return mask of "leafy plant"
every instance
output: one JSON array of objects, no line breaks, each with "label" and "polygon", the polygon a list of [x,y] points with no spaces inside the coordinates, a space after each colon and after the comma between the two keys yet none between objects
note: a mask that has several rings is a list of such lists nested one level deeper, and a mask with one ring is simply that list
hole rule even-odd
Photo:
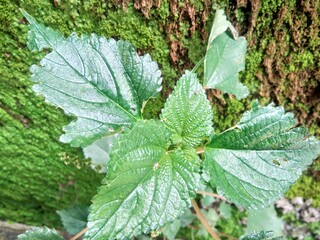
[{"label": "leafy plant", "polygon": [[[213,116],[210,104],[206,96],[205,89],[215,88],[240,98],[246,97],[249,90],[238,81],[238,72],[244,68],[244,57],[246,50],[246,41],[244,37],[238,37],[232,25],[226,19],[222,10],[218,10],[212,28],[204,61],[204,88],[199,82],[196,70],[188,71],[181,77],[163,109],[159,120],[143,120],[144,107],[149,98],[155,97],[161,89],[161,73],[156,63],[152,61],[149,55],[139,56],[129,42],[105,38],[94,34],[78,37],[75,33],[66,38],[59,33],[36,22],[32,17],[22,10],[30,25],[28,45],[31,51],[51,50],[39,64],[31,67],[31,79],[35,82],[34,91],[44,96],[48,102],[63,109],[66,113],[76,117],[75,121],[64,127],[65,134],[61,136],[61,141],[76,147],[85,147],[106,136],[120,133],[113,145],[107,165],[107,174],[97,194],[92,201],[85,239],[126,239],[153,231],[157,233],[162,227],[180,217],[193,204],[203,223],[206,224],[194,198],[203,185],[202,180],[207,181],[231,202],[249,209],[261,209],[267,207],[284,194],[291,184],[295,182],[302,172],[320,153],[320,142],[309,136],[305,128],[295,126],[296,122],[292,114],[284,112],[283,107],[276,107],[272,104],[264,107],[259,105],[257,101],[253,102],[251,111],[246,111],[237,126],[215,135],[212,125]],[[264,239],[270,237],[269,233],[262,232],[242,239]],[[210,227],[206,225],[207,229],[214,238],[219,238]]]}]

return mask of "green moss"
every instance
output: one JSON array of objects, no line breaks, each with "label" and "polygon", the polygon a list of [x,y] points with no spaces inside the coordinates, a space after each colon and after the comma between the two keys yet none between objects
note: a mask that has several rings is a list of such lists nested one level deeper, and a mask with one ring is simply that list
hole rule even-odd
[{"label": "green moss", "polygon": [[246,106],[250,106],[250,103],[245,100],[240,101],[236,99],[233,99],[229,98],[226,94],[225,98],[221,104],[221,102],[217,103],[213,102],[214,119],[213,117],[213,119],[215,130],[218,133],[223,131],[233,126],[239,121],[241,117],[243,112],[246,110]]},{"label": "green moss", "polygon": [[[318,175],[318,180],[313,176],[309,173],[305,173],[298,181],[295,185],[293,185],[287,193],[286,196],[290,199],[292,199],[296,197],[296,196],[300,196],[306,199],[313,199],[312,205],[316,207],[320,207],[320,190],[319,177]],[[315,175],[320,173],[320,161],[315,161],[310,171],[315,173]]]}]

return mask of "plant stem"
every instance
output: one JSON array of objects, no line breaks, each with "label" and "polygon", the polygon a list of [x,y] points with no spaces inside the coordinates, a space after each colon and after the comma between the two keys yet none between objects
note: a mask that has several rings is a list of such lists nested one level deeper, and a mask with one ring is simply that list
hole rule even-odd
[{"label": "plant stem", "polygon": [[195,73],[199,67],[204,61],[205,57],[201,58],[203,59],[199,59],[201,60],[196,64],[192,70],[192,73]]},{"label": "plant stem", "polygon": [[226,201],[228,200],[226,198],[215,193],[208,192],[202,191],[197,191],[197,194],[205,195],[210,196],[221,199],[221,200]]},{"label": "plant stem", "polygon": [[76,240],[89,230],[89,228],[87,227],[83,229],[80,231],[80,232],[70,239],[71,240]]},{"label": "plant stem", "polygon": [[236,240],[238,240],[238,238],[236,238],[227,234],[221,233],[222,232],[217,232],[218,235],[221,236],[225,237],[229,239]]},{"label": "plant stem", "polygon": [[197,215],[202,224],[204,225],[206,229],[214,240],[220,240],[219,236],[216,234],[207,221],[199,208],[199,207],[194,199],[193,198],[192,203],[193,207],[196,212]]}]

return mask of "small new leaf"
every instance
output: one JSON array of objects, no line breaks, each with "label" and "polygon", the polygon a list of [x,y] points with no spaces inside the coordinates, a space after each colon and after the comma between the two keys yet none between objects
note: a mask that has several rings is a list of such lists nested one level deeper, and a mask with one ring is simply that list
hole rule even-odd
[{"label": "small new leaf", "polygon": [[138,121],[134,126],[132,130],[117,139],[110,154],[110,160],[108,163],[108,175],[104,181],[104,185],[99,189],[98,194],[94,197],[90,212],[88,225],[89,229],[86,235],[86,239],[126,239],[156,230],[162,227],[168,222],[172,221],[183,214],[191,204],[190,198],[194,196],[200,180],[199,169],[199,158],[193,149],[168,151],[170,135],[169,131],[161,122],[153,121]]},{"label": "small new leaf", "polygon": [[240,37],[234,38],[234,35],[230,34],[226,31],[228,27],[233,30],[232,25],[226,19],[223,13],[220,9],[216,14],[213,26],[211,32],[206,53],[204,67],[205,71],[204,84],[205,88],[215,88],[227,93],[234,94],[239,99],[246,97],[249,92],[245,86],[238,81],[238,73],[245,68],[245,56],[247,47],[247,43],[245,37]]},{"label": "small new leaf", "polygon": [[33,86],[34,91],[45,96],[47,101],[63,109],[68,114],[76,116],[77,120],[64,127],[65,134],[61,136],[61,141],[69,143],[73,146],[79,146],[83,147],[89,145],[96,140],[104,136],[112,134],[125,126],[131,126],[137,119],[141,118],[141,111],[143,102],[156,95],[161,90],[161,73],[156,63],[152,61],[149,55],[138,56],[133,46],[128,42],[123,41],[107,40],[103,37],[95,35],[78,37],[74,34],[67,38],[63,37],[55,31],[38,23],[29,15],[23,11],[23,13],[30,23],[29,44],[32,50],[40,50],[44,48],[49,48],[53,50],[39,64],[31,67],[32,74],[31,79],[37,83]]},{"label": "small new leaf", "polygon": [[163,110],[162,109],[161,119],[166,126],[172,133],[172,140],[174,144],[180,144],[193,147],[198,145],[204,138],[209,136],[213,130],[212,125],[212,120],[213,116],[210,104],[206,97],[205,93],[195,74],[187,71],[179,80],[173,92],[168,99]]},{"label": "small new leaf", "polygon": [[226,31],[231,25],[231,24],[227,19],[223,10],[220,9],[216,11],[214,21],[212,25],[208,42],[208,48],[209,48],[215,38]]},{"label": "small new leaf", "polygon": [[255,102],[251,111],[246,112],[235,128],[232,128],[218,135],[213,136],[211,142],[206,146],[205,155],[204,171],[210,175],[211,179],[210,183],[217,188],[218,193],[225,196],[228,200],[246,208],[260,209],[269,205],[284,194],[293,183],[297,180],[301,173],[320,153],[320,142],[313,137],[309,137],[307,130],[304,128],[294,128],[296,122],[292,114],[284,112],[283,107],[276,107],[269,105],[265,107],[261,107]]},{"label": "small new leaf", "polygon": [[64,240],[57,232],[56,230],[52,230],[46,227],[42,228],[34,228],[31,230],[27,230],[25,233],[18,236],[18,240],[38,240],[42,239],[49,240]]}]

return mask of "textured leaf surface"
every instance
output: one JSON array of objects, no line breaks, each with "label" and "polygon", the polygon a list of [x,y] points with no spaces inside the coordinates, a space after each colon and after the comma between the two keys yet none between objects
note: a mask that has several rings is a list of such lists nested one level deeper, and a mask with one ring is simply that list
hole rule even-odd
[{"label": "textured leaf surface", "polygon": [[161,74],[156,63],[152,61],[149,55],[139,57],[134,48],[130,43],[123,41],[107,40],[96,35],[78,37],[74,34],[65,39],[52,30],[44,27],[29,16],[25,15],[30,23],[29,45],[36,46],[31,49],[52,48],[51,52],[41,61],[40,66],[35,65],[31,67],[33,81],[37,83],[34,87],[34,91],[45,96],[47,101],[65,110],[66,113],[76,116],[77,120],[64,127],[65,134],[61,136],[61,141],[70,143],[74,146],[86,146],[103,136],[110,134],[124,126],[129,126],[140,118],[143,102],[156,95],[161,89]]},{"label": "textured leaf surface", "polygon": [[20,240],[59,240],[63,240],[65,239],[60,236],[59,236],[57,232],[46,227],[44,228],[35,228],[31,230],[26,231],[26,233],[19,235],[18,238]]},{"label": "textured leaf surface", "polygon": [[154,230],[164,226],[167,222],[172,221],[182,214],[191,204],[190,198],[194,196],[196,190],[199,184],[200,179],[198,166],[199,160],[197,155],[193,149],[187,150],[176,150],[168,152],[170,133],[161,122],[151,121],[138,121],[131,131],[124,135],[119,136],[110,154],[110,160],[108,164],[108,175],[93,202],[90,211],[88,227],[90,228],[85,239],[124,239]]},{"label": "textured leaf surface", "polygon": [[277,237],[273,238],[273,232],[271,231],[259,231],[261,232],[252,233],[244,236],[239,239],[242,240],[281,240],[284,238],[282,237]]},{"label": "textured leaf surface", "polygon": [[172,139],[175,144],[181,144],[193,147],[201,143],[202,139],[209,136],[213,129],[212,126],[212,120],[213,116],[210,104],[206,97],[205,93],[195,74],[187,71],[179,80],[173,92],[168,99],[163,110],[162,111],[161,118],[164,124],[169,128],[172,133]]},{"label": "textured leaf surface", "polygon": [[283,107],[274,107],[270,105],[261,108],[256,101],[251,111],[246,112],[237,126],[213,137],[210,143],[206,146],[204,170],[211,176],[211,184],[215,186],[220,194],[226,196],[228,200],[244,207],[257,209],[266,207],[284,194],[287,189],[297,180],[301,173],[320,153],[320,142],[313,137],[309,137],[307,130],[303,128],[293,128],[296,123],[292,113],[285,114]]},{"label": "textured leaf surface", "polygon": [[226,32],[224,32],[218,36],[210,42],[206,52],[205,61],[205,73],[204,86],[207,88],[215,88],[227,93],[233,94],[239,99],[246,97],[249,93],[247,88],[239,82],[238,77],[238,72],[244,69],[245,65],[245,55],[247,47],[247,43],[245,37],[240,37],[235,39]]},{"label": "textured leaf surface", "polygon": [[89,211],[88,206],[78,205],[70,208],[58,211],[57,212],[59,215],[63,224],[63,225],[67,232],[74,235],[78,233],[83,229],[85,228],[87,224],[87,220],[89,213]]}]

